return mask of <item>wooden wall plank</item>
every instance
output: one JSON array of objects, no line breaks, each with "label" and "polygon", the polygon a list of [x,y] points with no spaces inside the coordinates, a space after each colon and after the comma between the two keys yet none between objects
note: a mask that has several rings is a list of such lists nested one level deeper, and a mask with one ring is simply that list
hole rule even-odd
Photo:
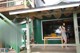
[{"label": "wooden wall plank", "polygon": [[[18,6],[8,7],[0,7],[0,12],[12,11],[13,10],[25,9],[25,6],[23,5],[16,5]],[[28,8],[27,6],[26,8]]]}]

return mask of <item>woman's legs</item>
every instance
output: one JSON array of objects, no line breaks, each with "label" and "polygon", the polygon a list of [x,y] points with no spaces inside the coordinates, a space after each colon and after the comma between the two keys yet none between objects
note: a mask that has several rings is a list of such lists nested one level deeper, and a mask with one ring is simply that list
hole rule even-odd
[{"label": "woman's legs", "polygon": [[[63,37],[64,43],[65,44],[67,44],[67,37]],[[66,45],[65,47],[67,47]]]},{"label": "woman's legs", "polygon": [[67,38],[65,38],[67,37],[63,38],[64,42],[64,44],[67,44]]}]

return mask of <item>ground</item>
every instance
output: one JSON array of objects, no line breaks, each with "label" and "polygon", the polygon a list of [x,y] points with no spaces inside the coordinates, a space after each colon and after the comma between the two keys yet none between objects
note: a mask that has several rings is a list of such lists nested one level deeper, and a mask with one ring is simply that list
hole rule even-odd
[{"label": "ground", "polygon": [[[31,49],[32,53],[76,53],[76,47],[69,47],[65,48],[53,46],[48,46],[45,48],[42,46],[35,46],[37,47],[32,47]],[[19,53],[27,53],[26,50],[24,50]],[[15,51],[9,51],[9,53],[15,53]]]}]

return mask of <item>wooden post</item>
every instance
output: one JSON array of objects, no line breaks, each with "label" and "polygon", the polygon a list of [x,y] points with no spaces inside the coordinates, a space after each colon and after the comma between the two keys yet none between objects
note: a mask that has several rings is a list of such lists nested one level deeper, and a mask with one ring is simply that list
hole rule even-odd
[{"label": "wooden post", "polygon": [[31,5],[32,8],[35,8],[35,1],[33,0],[28,0]]},{"label": "wooden post", "polygon": [[77,13],[75,12],[74,11],[73,16],[74,28],[75,36],[76,46],[76,50],[77,52],[75,53],[80,53],[80,52],[79,48],[80,50],[79,42],[79,37],[78,26],[77,15]]},{"label": "wooden post", "polygon": [[27,5],[27,1],[25,0],[23,2],[26,9]]},{"label": "wooden post", "polygon": [[27,19],[26,28],[27,28],[26,31],[27,43],[27,53],[31,53],[30,44],[30,38],[29,27],[29,18]]}]

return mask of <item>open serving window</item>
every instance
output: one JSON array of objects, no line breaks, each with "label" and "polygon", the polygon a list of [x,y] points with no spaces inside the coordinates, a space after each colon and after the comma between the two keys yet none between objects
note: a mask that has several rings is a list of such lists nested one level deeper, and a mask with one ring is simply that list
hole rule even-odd
[{"label": "open serving window", "polygon": [[[57,36],[56,31],[55,33],[56,29],[57,29],[63,24],[61,23],[65,23],[66,33],[68,40],[69,43],[75,43],[75,37],[74,33],[73,20],[72,18],[66,18],[68,19],[64,18],[66,19],[59,19],[47,20],[43,20],[42,23],[42,39],[43,41],[44,37],[52,36],[53,37]],[[54,38],[53,40],[55,40]],[[59,40],[58,38],[57,40]],[[60,36],[61,36],[61,35],[60,34]],[[49,40],[49,39],[48,38],[48,40]],[[51,40],[51,39],[50,38],[50,40]]]}]

